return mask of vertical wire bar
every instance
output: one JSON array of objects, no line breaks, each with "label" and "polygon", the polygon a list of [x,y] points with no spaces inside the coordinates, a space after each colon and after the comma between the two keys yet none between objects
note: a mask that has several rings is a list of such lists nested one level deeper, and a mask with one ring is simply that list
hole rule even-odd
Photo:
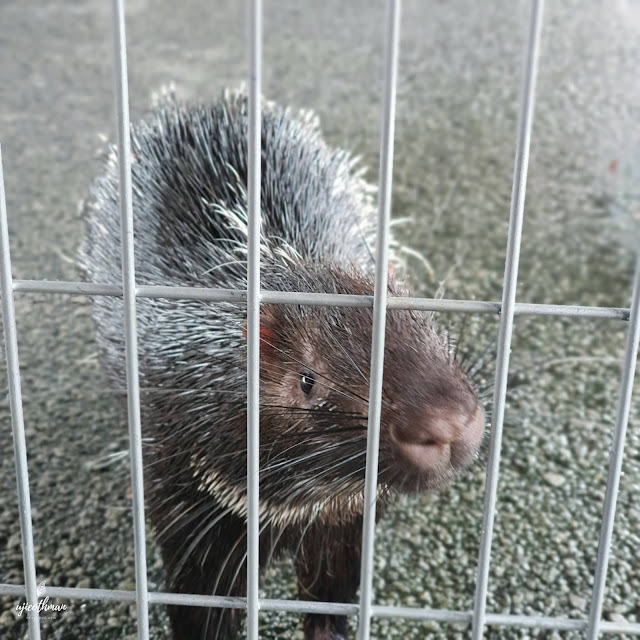
[{"label": "vertical wire bar", "polygon": [[377,228],[373,325],[367,442],[360,589],[361,587],[358,635],[359,640],[368,640],[372,610],[372,590],[378,463],[385,337],[388,272],[388,254],[394,143],[397,68],[399,44],[400,0],[388,0],[387,10],[384,73],[384,88],[380,155],[379,200]]},{"label": "vertical wire bar", "polygon": [[131,156],[128,88],[124,0],[113,0],[114,46],[116,77],[116,90],[118,133],[118,156],[121,226],[123,296],[127,381],[128,414],[133,502],[137,621],[139,640],[149,640],[147,571],[145,530],[140,397],[138,368],[134,244],[132,199]]},{"label": "vertical wire bar", "polygon": [[29,639],[34,640],[41,640],[38,603],[35,557],[32,526],[32,515],[29,488],[28,468],[22,400],[14,301],[13,296],[13,282],[11,268],[7,213],[4,184],[1,148],[0,149],[0,291],[5,343],[12,428],[14,446],[20,522],[25,582],[26,598],[29,608]]},{"label": "vertical wire bar", "polygon": [[262,0],[248,0],[249,26],[248,165],[247,185],[248,189],[247,298],[247,636],[248,640],[258,640],[259,603],[258,598],[259,562],[259,370],[260,326],[260,237],[261,212],[260,207],[261,171],[261,77],[262,55]]},{"label": "vertical wire bar", "polygon": [[623,456],[628,421],[640,338],[640,251],[636,261],[630,317],[630,324],[627,336],[614,433],[600,536],[587,634],[587,640],[596,640],[599,634],[600,621],[614,522],[617,499],[622,468]]},{"label": "vertical wire bar", "polygon": [[483,522],[478,565],[472,632],[472,640],[481,640],[484,632],[490,558],[495,513],[508,372],[514,313],[528,165],[531,133],[535,100],[535,88],[543,9],[543,0],[532,0],[530,20],[518,122],[517,144],[512,189],[512,195],[500,326],[499,330],[495,386],[493,401],[493,422],[491,430]]}]

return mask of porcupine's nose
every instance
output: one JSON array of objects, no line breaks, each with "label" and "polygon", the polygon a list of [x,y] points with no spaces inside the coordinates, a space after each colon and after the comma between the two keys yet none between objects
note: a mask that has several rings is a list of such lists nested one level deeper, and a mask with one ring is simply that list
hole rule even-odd
[{"label": "porcupine's nose", "polygon": [[479,404],[470,412],[459,410],[438,410],[417,416],[402,426],[392,425],[390,431],[390,437],[401,456],[412,465],[421,471],[437,470],[446,467],[451,460],[452,447],[462,448],[470,453],[475,452],[480,444],[484,432],[485,422],[484,410]]}]

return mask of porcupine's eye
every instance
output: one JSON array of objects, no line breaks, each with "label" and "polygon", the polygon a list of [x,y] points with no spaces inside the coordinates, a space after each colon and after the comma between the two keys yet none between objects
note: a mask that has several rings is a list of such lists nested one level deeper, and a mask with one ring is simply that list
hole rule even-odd
[{"label": "porcupine's eye", "polygon": [[315,383],[315,378],[312,373],[306,372],[300,372],[300,385],[303,392],[307,395],[309,395]]}]

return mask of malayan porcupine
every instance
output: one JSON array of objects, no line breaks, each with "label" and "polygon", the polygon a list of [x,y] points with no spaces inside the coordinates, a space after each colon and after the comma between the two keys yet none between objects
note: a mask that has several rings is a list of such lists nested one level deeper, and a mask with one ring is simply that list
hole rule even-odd
[{"label": "malayan porcupine", "polygon": [[[358,588],[372,316],[371,309],[267,305],[261,307],[260,502],[260,564],[283,551],[294,552],[300,598],[349,603]],[[165,565],[168,591],[243,596],[246,590],[246,308],[243,304],[139,298],[137,304],[147,503]],[[148,122],[132,127],[132,169],[137,283],[246,289],[247,196],[247,95],[229,92],[212,105],[187,107],[166,99]],[[315,118],[308,111],[296,114],[267,102],[262,103],[261,282],[262,289],[372,295],[374,263],[371,251],[375,222],[372,191],[348,153],[329,148],[321,138]],[[390,311],[387,318],[379,474],[381,502],[394,490],[411,491],[440,487],[473,458],[484,431],[484,414],[470,383],[429,318],[413,311]],[[92,282],[118,283],[121,277],[117,158],[112,150],[104,175],[95,181],[85,207],[87,229],[81,265]],[[93,299],[93,312],[102,359],[114,383],[122,387],[125,374],[123,300],[99,295]],[[171,606],[168,611],[176,640],[234,638],[242,620],[235,610]],[[307,614],[304,625],[306,639],[346,638],[346,618]],[[390,269],[389,295],[407,295],[407,290]]]}]

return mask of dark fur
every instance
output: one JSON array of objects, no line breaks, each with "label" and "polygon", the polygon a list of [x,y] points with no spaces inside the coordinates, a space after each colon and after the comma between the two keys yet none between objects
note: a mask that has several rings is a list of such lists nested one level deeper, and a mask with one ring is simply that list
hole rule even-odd
[{"label": "dark fur", "polygon": [[[324,601],[352,601],[358,587],[372,313],[370,309],[264,305],[261,312],[261,515],[260,564],[284,550],[295,553],[300,598]],[[246,412],[245,307],[237,304],[138,299],[139,346],[148,510],[161,545],[169,591],[244,596],[246,587]],[[137,283],[246,289],[246,97],[231,93],[211,106],[185,108],[167,100],[149,123],[132,128]],[[326,147],[310,114],[298,115],[265,103],[262,121],[262,288],[372,295],[374,212],[371,193],[347,153]],[[388,313],[380,456],[381,495],[393,490],[419,490],[441,485],[473,457],[475,448],[462,437],[452,445],[448,461],[427,471],[406,463],[394,442],[426,438],[418,428],[428,416],[455,411],[467,417],[477,408],[473,389],[429,319],[417,312],[400,311]],[[82,262],[88,277],[95,282],[120,282],[120,249],[116,160],[112,152],[104,175],[95,182],[86,205],[87,229]],[[243,616],[239,611],[190,607],[169,607],[174,636],[179,640],[234,638]],[[94,316],[103,361],[115,384],[124,387],[124,337],[121,299],[95,297]],[[305,638],[320,640],[346,637],[346,618],[312,615],[305,617]],[[301,375],[312,375],[316,380],[309,395],[301,389]],[[390,295],[402,295],[403,287],[390,277]]]}]

